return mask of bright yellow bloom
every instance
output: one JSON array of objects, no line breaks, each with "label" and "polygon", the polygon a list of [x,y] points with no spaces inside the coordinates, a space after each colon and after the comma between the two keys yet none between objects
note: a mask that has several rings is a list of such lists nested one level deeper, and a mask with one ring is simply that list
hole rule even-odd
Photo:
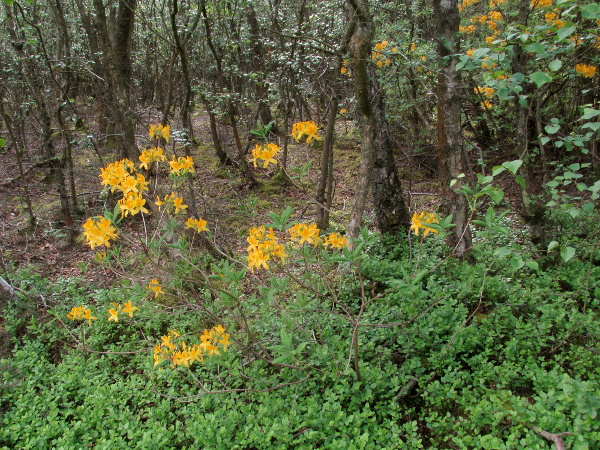
[{"label": "bright yellow bloom", "polygon": [[344,247],[348,246],[347,238],[337,233],[333,232],[328,236],[324,238],[323,244],[332,248],[341,249]]},{"label": "bright yellow bloom", "polygon": [[139,192],[131,192],[126,194],[122,199],[118,201],[120,208],[122,217],[127,217],[130,213],[132,216],[141,212],[146,213],[150,213],[144,206],[146,201]]},{"label": "bright yellow bloom", "polygon": [[425,237],[431,232],[438,234],[438,230],[436,230],[428,226],[427,224],[439,223],[434,214],[424,211],[419,214],[415,212],[412,217],[410,229],[414,231],[417,236],[420,234],[420,229],[423,229],[423,237]]},{"label": "bright yellow bloom", "polygon": [[552,6],[552,0],[531,0],[531,4],[530,2],[532,8],[539,8]]},{"label": "bright yellow bloom", "polygon": [[589,78],[590,78],[594,77],[597,68],[595,66],[583,64],[577,64],[575,67],[576,72],[577,72],[584,77]]},{"label": "bright yellow bloom", "polygon": [[474,92],[477,94],[484,96],[489,99],[490,98],[491,98],[495,95],[495,91],[493,88],[486,86],[487,87],[483,87],[477,86],[479,87],[474,88]]},{"label": "bright yellow bloom", "polygon": [[195,173],[194,164],[193,158],[188,156],[189,157],[180,157],[176,159],[174,155],[173,158],[169,163],[171,170],[171,175],[183,176],[189,173]]},{"label": "bright yellow bloom", "polygon": [[257,167],[257,160],[263,160],[263,168],[268,168],[268,164],[277,164],[277,160],[274,159],[274,156],[280,151],[280,147],[272,143],[266,144],[257,144],[252,152],[254,167]]},{"label": "bright yellow bloom", "polygon": [[118,322],[119,321],[118,317],[119,309],[111,308],[108,310],[109,316],[107,320],[110,321]]},{"label": "bright yellow bloom", "polygon": [[290,235],[292,240],[298,240],[300,245],[304,244],[306,242],[311,243],[314,245],[318,245],[320,239],[319,235],[320,231],[315,224],[308,225],[303,223],[296,223],[293,227],[289,228],[288,231]]},{"label": "bright yellow bloom", "polygon": [[132,172],[135,168],[134,163],[128,159],[125,159],[113,162],[108,164],[105,168],[101,168],[101,172],[100,176],[102,185],[107,187],[110,186],[113,193],[116,188],[118,188],[125,178],[130,177],[129,172]]},{"label": "bright yellow bloom", "polygon": [[504,18],[501,12],[499,11],[491,11],[490,14],[490,18],[495,21],[502,21]]},{"label": "bright yellow bloom", "polygon": [[183,204],[183,198],[179,197],[175,197],[173,201],[173,205],[175,208],[175,214],[177,214],[181,211],[180,210],[182,211],[188,207],[187,205]]},{"label": "bright yellow bloom", "polygon": [[346,114],[347,112],[348,111],[344,108],[343,108],[341,109],[340,110],[340,114]]},{"label": "bright yellow bloom", "polygon": [[270,258],[270,254],[264,254],[262,250],[256,249],[248,254],[248,265],[253,272],[255,268],[263,267],[265,270],[269,270],[269,266],[268,266],[267,262]]},{"label": "bright yellow bloom", "polygon": [[476,27],[475,25],[471,25],[469,26],[459,26],[459,32],[462,33],[472,34],[473,33],[476,31]]},{"label": "bright yellow bloom", "polygon": [[110,238],[115,240],[119,237],[116,233],[116,228],[114,228],[109,220],[98,216],[93,218],[89,218],[83,225],[85,237],[89,246],[93,249],[97,246],[104,245],[110,248]]},{"label": "bright yellow bloom", "polygon": [[164,294],[164,292],[161,287],[159,282],[158,279],[152,279],[148,285],[147,284],[146,289],[151,291],[154,292],[154,296],[155,298],[159,296]]},{"label": "bright yellow bloom", "polygon": [[188,218],[185,224],[185,229],[189,228],[194,230],[199,233],[203,231],[208,231],[207,222],[206,220],[200,219]]},{"label": "bright yellow bloom", "polygon": [[143,150],[139,157],[141,162],[140,167],[142,168],[149,169],[149,165],[155,162],[159,161],[163,162],[167,160],[166,156],[163,153],[163,149],[159,147],[156,147],[144,150]]},{"label": "bright yellow bloom", "polygon": [[474,57],[474,55],[475,49],[472,48],[466,51],[466,55],[470,57]]},{"label": "bright yellow bloom", "polygon": [[88,320],[88,326],[91,326],[93,320],[97,318],[91,315],[91,310],[82,305],[83,306],[77,307],[73,307],[69,313],[68,312],[67,317],[71,320],[75,320],[79,321]]},{"label": "bright yellow bloom", "polygon": [[123,308],[123,312],[129,314],[129,317],[133,317],[133,313],[140,308],[133,306],[131,301],[127,301],[129,302],[124,303]]},{"label": "bright yellow bloom", "polygon": [[167,142],[169,142],[170,136],[170,126],[168,125],[163,126],[164,125],[160,124],[156,125],[151,125],[149,129],[150,139],[159,139],[163,138]]},{"label": "bright yellow bloom", "polygon": [[318,135],[318,125],[313,121],[306,121],[292,124],[292,131],[291,135],[298,143],[302,137],[307,136],[306,143],[310,143],[313,139],[318,140],[322,140]]}]

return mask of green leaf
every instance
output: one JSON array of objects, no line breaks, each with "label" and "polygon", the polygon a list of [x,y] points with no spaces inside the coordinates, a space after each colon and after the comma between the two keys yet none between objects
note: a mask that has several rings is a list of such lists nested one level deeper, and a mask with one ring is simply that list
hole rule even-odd
[{"label": "green leaf", "polygon": [[506,247],[499,247],[494,253],[494,255],[498,256],[503,257],[510,255],[512,255],[512,250]]},{"label": "green leaf", "polygon": [[562,40],[566,38],[576,31],[576,25],[572,25],[570,26],[564,26],[560,29],[556,33],[558,40]]},{"label": "green leaf", "polygon": [[527,45],[525,48],[526,51],[534,53],[545,54],[546,47],[543,44],[539,43],[532,43],[534,44]]},{"label": "green leaf", "polygon": [[4,147],[6,146],[6,142],[5,139],[1,138],[0,139],[0,147]]},{"label": "green leaf", "polygon": [[523,162],[522,160],[515,160],[513,161],[505,162],[501,165],[504,167],[508,170],[514,175],[516,175],[517,170],[522,166]]},{"label": "green leaf", "polygon": [[600,17],[600,7],[598,3],[592,3],[581,7],[581,12],[583,17],[587,19],[596,19]]},{"label": "green leaf", "polygon": [[584,108],[584,114],[581,118],[581,120],[587,120],[597,116],[600,115],[600,110],[599,110],[592,108]]},{"label": "green leaf", "polygon": [[536,84],[538,88],[547,83],[551,82],[554,79],[546,72],[536,72],[530,75],[529,76],[530,80]]},{"label": "green leaf", "polygon": [[554,134],[558,132],[560,128],[560,125],[548,125],[544,127],[544,130],[549,134]]},{"label": "green leaf", "polygon": [[548,246],[547,251],[550,252],[559,245],[558,241],[551,241]]},{"label": "green leaf", "polygon": [[554,72],[555,72],[561,69],[562,65],[562,61],[555,59],[548,64],[549,69]]},{"label": "green leaf", "polygon": [[516,176],[515,180],[524,190],[526,186],[525,180],[521,175],[517,175],[519,176]]},{"label": "green leaf", "polygon": [[573,258],[574,257],[576,252],[575,248],[571,247],[563,247],[560,252],[561,258],[566,262]]},{"label": "green leaf", "polygon": [[528,267],[534,270],[539,270],[539,266],[537,262],[533,261],[529,261],[525,263]]}]

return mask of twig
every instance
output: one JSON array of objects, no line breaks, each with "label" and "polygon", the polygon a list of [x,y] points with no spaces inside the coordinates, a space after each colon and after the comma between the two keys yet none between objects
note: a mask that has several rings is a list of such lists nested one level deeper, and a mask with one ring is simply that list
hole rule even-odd
[{"label": "twig", "polygon": [[552,442],[556,445],[556,450],[565,450],[565,445],[560,436],[572,435],[572,432],[564,432],[556,434],[547,432],[536,426],[531,426],[530,429],[539,435]]}]

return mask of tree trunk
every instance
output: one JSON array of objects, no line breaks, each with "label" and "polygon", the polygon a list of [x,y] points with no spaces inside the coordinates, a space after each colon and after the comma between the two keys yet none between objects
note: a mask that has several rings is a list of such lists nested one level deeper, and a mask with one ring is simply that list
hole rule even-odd
[{"label": "tree trunk", "polygon": [[[442,211],[444,215],[452,214],[455,226],[448,238],[448,244],[459,257],[472,262],[472,240],[469,225],[469,206],[467,200],[458,190],[461,186],[459,175],[467,173],[466,154],[463,144],[461,121],[461,107],[460,76],[456,68],[459,43],[458,34],[460,18],[456,0],[433,0],[438,46],[438,54],[442,62],[442,68],[438,76],[437,143],[440,161],[440,174],[442,189]],[[457,178],[459,181],[450,188],[450,181]]]},{"label": "tree trunk", "polygon": [[348,0],[349,9],[352,16],[351,20],[356,20],[356,27],[349,43],[349,48],[352,61],[355,90],[361,122],[362,130],[361,159],[356,193],[348,230],[349,238],[354,239],[358,236],[368,192],[368,187],[371,185],[377,226],[382,233],[395,233],[408,228],[408,212],[404,201],[403,194],[393,156],[385,113],[385,105],[382,91],[379,85],[375,71],[371,62],[372,40],[374,32],[374,24],[370,14],[368,0]]}]

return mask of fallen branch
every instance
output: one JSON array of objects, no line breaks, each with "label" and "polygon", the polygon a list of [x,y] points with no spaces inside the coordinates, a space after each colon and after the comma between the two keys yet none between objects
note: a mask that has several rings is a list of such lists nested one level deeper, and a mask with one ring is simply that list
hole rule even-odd
[{"label": "fallen branch", "polygon": [[570,432],[565,432],[556,434],[547,432],[536,426],[531,426],[530,429],[541,436],[548,440],[552,442],[556,445],[556,450],[565,450],[565,445],[560,436],[569,435],[573,434]]},{"label": "fallen branch", "polygon": [[32,171],[37,168],[42,167],[60,159],[60,158],[56,156],[46,160],[36,163],[31,166],[21,174],[13,178],[6,181],[1,184],[2,187],[9,185],[25,177]]}]

